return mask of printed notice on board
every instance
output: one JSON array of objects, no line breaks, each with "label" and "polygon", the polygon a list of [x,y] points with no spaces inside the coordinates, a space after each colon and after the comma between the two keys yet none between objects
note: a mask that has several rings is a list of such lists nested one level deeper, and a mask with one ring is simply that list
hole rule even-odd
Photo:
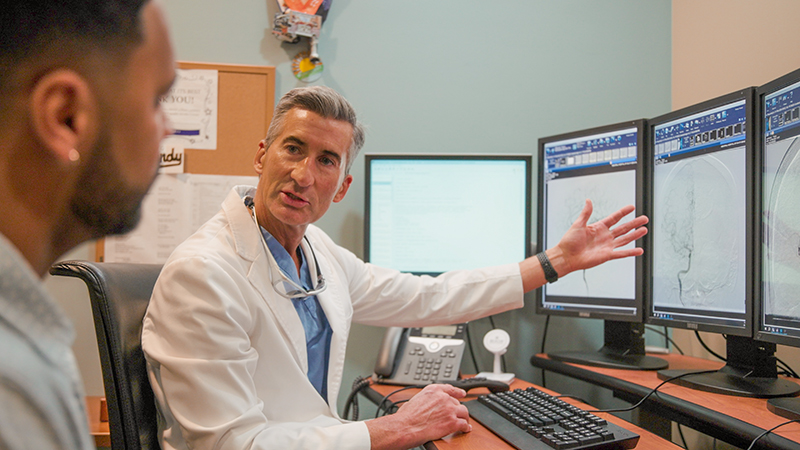
[{"label": "printed notice on board", "polygon": [[218,71],[214,70],[182,69],[176,69],[176,80],[169,92],[161,100],[161,105],[175,132],[169,137],[179,139],[184,142],[183,148],[213,150],[217,148],[218,78]]},{"label": "printed notice on board", "polygon": [[175,248],[221,209],[221,204],[234,186],[239,185],[256,186],[257,176],[237,176],[182,174],[160,174],[146,196],[142,204],[142,218],[137,228],[127,235],[109,237],[105,238],[104,255],[104,262],[123,262],[157,264],[163,264]]}]

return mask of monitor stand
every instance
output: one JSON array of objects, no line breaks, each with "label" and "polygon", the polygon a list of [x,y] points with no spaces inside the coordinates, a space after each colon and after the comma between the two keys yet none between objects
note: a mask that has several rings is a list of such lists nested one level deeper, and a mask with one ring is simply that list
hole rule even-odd
[{"label": "monitor stand", "polygon": [[604,346],[596,352],[580,352],[576,351],[547,353],[551,359],[571,363],[615,369],[642,370],[656,370],[668,368],[668,362],[660,358],[645,355],[644,334],[644,323],[622,322],[607,320],[604,323]]},{"label": "monitor stand", "polygon": [[775,398],[771,398],[767,400],[767,408],[770,412],[790,420],[800,420],[800,398],[790,397],[777,397]]},{"label": "monitor stand", "polygon": [[751,338],[728,335],[726,346],[727,362],[725,366],[714,372],[691,375],[695,370],[662,370],[658,372],[658,378],[664,380],[680,375],[689,374],[671,381],[676,384],[698,390],[728,395],[758,398],[770,398],[795,396],[800,394],[800,384],[777,378],[777,364],[774,355],[776,344],[757,341]]}]

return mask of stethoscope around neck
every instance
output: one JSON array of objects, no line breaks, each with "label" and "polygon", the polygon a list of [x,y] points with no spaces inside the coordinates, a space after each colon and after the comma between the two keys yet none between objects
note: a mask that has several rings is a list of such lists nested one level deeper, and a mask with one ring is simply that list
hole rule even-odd
[{"label": "stethoscope around neck", "polygon": [[[310,290],[306,289],[293,280],[281,270],[267,244],[261,227],[258,222],[254,207],[254,199],[250,196],[244,197],[244,204],[247,207],[254,222],[262,244],[268,258],[270,268],[269,272],[270,282],[277,293],[281,296],[288,299],[295,299],[304,298],[317,295],[326,289],[326,281],[320,270],[320,268],[312,247],[307,237],[303,236],[310,250],[311,256],[314,262],[317,278],[315,287]],[[274,272],[278,274],[278,278],[274,274]]]}]

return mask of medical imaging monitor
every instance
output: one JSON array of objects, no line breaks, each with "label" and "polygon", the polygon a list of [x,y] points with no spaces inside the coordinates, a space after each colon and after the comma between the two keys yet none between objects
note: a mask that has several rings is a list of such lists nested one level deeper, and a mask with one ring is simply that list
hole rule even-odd
[{"label": "medical imaging monitor", "polygon": [[[756,186],[760,188],[757,229],[761,238],[757,250],[757,265],[760,269],[760,284],[756,290],[756,314],[757,318],[756,339],[800,348],[800,69],[767,84],[757,89],[758,113],[757,160],[760,164],[760,181]],[[771,411],[792,419],[800,419],[800,399],[770,399],[767,406]]]},{"label": "medical imaging monitor", "polygon": [[776,379],[774,348],[753,340],[754,214],[753,134],[754,89],[748,88],[664,115],[650,120],[650,158],[648,164],[648,177],[650,181],[650,270],[648,322],[678,328],[723,333],[727,341],[727,365],[718,372],[686,376],[686,372],[671,370],[658,372],[662,380],[683,374],[673,382],[698,389],[733,395],[764,397],[786,395],[787,386]]},{"label": "medical imaging monitor", "polygon": [[[642,212],[643,178],[641,158],[646,129],[644,120],[637,120],[546,137],[539,140],[538,239],[540,250],[554,247],[578,217],[588,199],[592,200],[593,208],[589,223],[599,220],[627,205],[634,205],[638,210],[621,220],[626,222]],[[659,369],[667,366],[663,360],[644,355],[643,293],[644,258],[622,258],[589,269],[572,272],[538,290],[537,313],[542,314],[605,319],[604,346],[597,351],[572,351],[547,353],[552,359],[598,366],[635,369]]]},{"label": "medical imaging monitor", "polygon": [[365,260],[373,264],[419,275],[437,275],[450,270],[478,268],[520,262],[531,254],[531,219],[532,155],[474,154],[366,154]]}]

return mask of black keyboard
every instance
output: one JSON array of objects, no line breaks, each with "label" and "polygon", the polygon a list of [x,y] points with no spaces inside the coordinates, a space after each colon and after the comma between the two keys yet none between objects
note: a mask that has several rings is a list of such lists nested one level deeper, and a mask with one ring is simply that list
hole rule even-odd
[{"label": "black keyboard", "polygon": [[638,435],[535,388],[530,388],[482,395],[473,401],[465,402],[471,417],[516,448],[522,450],[580,449],[603,450],[633,449],[637,444],[639,439]]}]

